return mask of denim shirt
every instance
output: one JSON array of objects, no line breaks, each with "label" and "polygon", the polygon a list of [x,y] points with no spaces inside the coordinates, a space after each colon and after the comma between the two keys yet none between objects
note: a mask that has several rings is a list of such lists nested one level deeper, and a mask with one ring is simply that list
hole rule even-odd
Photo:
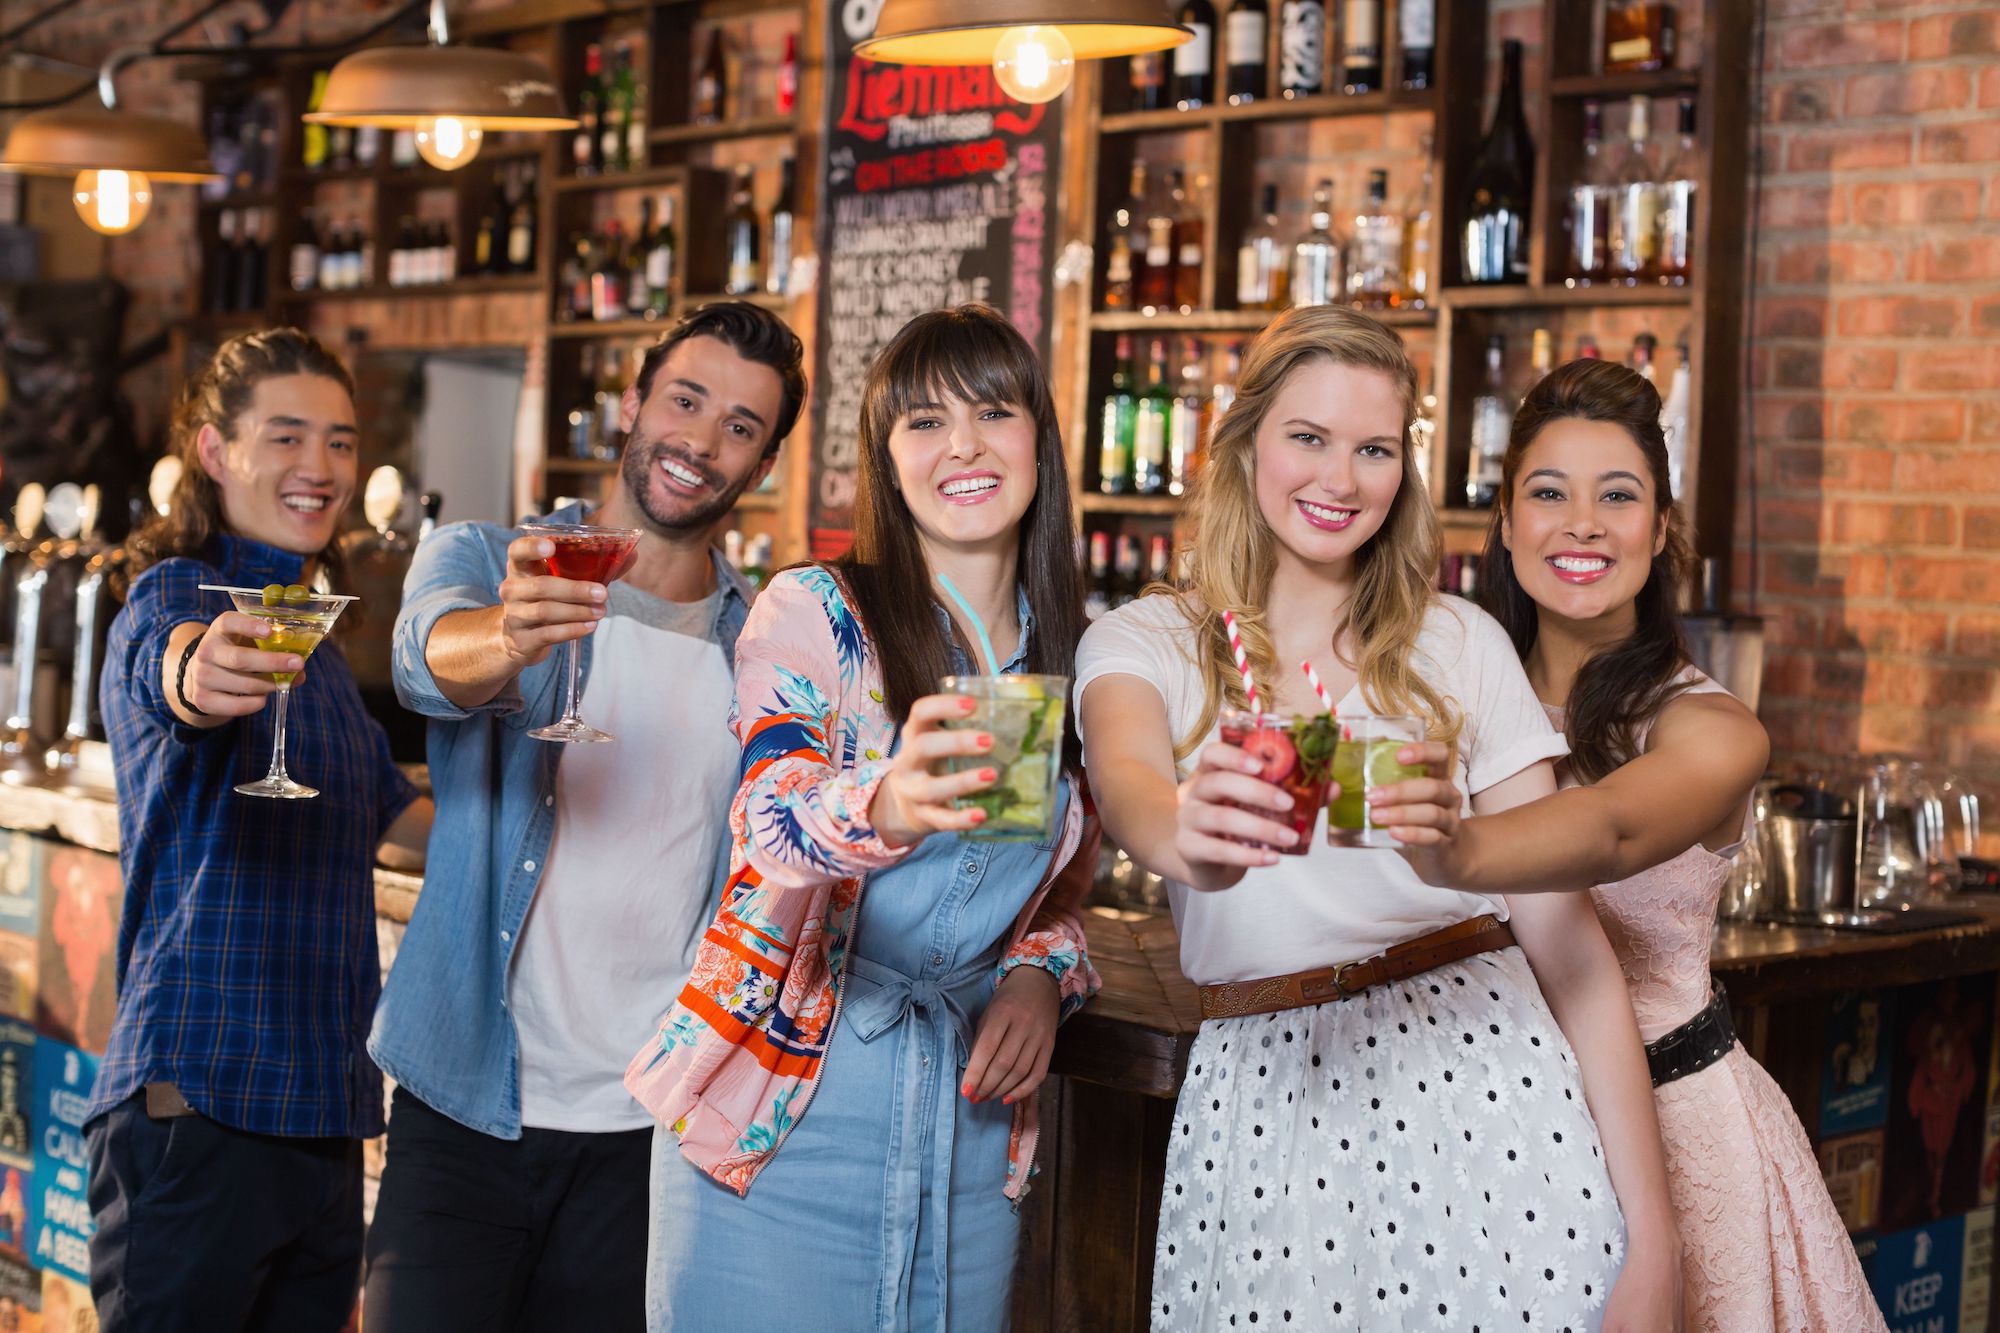
[{"label": "denim shirt", "polygon": [[[428,757],[437,810],[428,850],[426,882],[376,1009],[368,1050],[382,1070],[432,1108],[477,1131],[509,1140],[520,1137],[521,1121],[518,1037],[506,990],[511,960],[554,837],[557,766],[567,746],[530,738],[526,732],[556,720],[562,709],[566,654],[561,649],[523,671],[487,704],[462,709],[443,696],[426,662],[425,647],[435,623],[446,614],[496,605],[508,547],[519,531],[490,524],[461,523],[444,526],[418,548],[408,574],[393,644],[395,686],[402,704],[428,718]],[[735,642],[748,615],[750,588],[717,553],[714,558],[720,588],[716,635],[733,672]],[[707,794],[674,792],[672,759],[635,754],[633,779],[658,783],[663,799],[706,799],[724,822],[735,790],[727,785]],[[582,677],[591,670],[592,637],[579,640]],[[549,522],[582,522],[581,506],[552,513]],[[720,898],[726,863],[707,890],[711,906]]]}]

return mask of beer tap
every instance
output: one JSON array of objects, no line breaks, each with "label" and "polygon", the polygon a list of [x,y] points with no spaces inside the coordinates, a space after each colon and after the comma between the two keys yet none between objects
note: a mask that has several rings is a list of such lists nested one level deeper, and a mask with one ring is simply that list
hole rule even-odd
[{"label": "beer tap", "polygon": [[49,783],[68,790],[107,792],[114,786],[112,764],[98,704],[98,690],[109,627],[116,610],[114,588],[129,559],[124,546],[106,547],[96,536],[102,495],[96,486],[87,487],[82,544],[89,553],[75,591],[75,641],[72,662],[68,716],[63,736],[47,749],[44,759]]},{"label": "beer tap", "polygon": [[13,574],[14,607],[12,653],[13,686],[11,710],[0,733],[0,780],[16,784],[33,782],[40,776],[42,748],[34,736],[34,709],[39,661],[41,610],[50,575],[49,568],[55,540],[32,541],[46,514],[47,494],[37,483],[23,488],[15,507],[15,530],[20,549],[10,542],[5,556],[8,572]]}]

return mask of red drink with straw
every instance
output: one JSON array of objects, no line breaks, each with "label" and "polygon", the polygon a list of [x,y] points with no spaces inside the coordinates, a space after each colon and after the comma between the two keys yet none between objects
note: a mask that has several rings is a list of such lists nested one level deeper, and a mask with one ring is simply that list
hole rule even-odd
[{"label": "red drink with straw", "polygon": [[1281,854],[1305,855],[1321,811],[1327,804],[1334,739],[1330,718],[1323,714],[1295,720],[1292,716],[1227,708],[1220,719],[1221,739],[1260,760],[1263,766],[1257,776],[1286,792],[1295,803],[1289,812],[1258,808],[1253,812],[1290,827],[1299,836],[1295,845],[1272,848]]}]

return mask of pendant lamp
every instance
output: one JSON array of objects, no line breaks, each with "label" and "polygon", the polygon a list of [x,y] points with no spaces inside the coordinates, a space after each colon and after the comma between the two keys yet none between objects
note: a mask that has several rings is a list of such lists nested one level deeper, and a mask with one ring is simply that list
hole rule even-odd
[{"label": "pendant lamp", "polygon": [[856,54],[882,62],[927,65],[970,65],[991,63],[1003,88],[1019,101],[1046,102],[1058,96],[1071,85],[1075,60],[1109,58],[1169,49],[1192,39],[1192,32],[1176,23],[1163,0],[928,0],[885,0],[873,36],[856,44]]}]

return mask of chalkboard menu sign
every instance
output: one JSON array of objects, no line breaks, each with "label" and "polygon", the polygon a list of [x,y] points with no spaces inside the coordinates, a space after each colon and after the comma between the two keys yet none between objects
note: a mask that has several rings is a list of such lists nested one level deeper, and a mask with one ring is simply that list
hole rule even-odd
[{"label": "chalkboard menu sign", "polygon": [[1047,361],[1061,118],[1054,106],[1017,103],[1000,88],[989,66],[935,67],[882,64],[853,56],[853,46],[873,33],[880,0],[828,3],[826,140],[817,233],[820,276],[813,399],[811,547],[815,557],[837,556],[848,546],[859,459],[858,425],[863,377],[876,352],[916,313],[968,301],[986,301],[1002,311]]}]

